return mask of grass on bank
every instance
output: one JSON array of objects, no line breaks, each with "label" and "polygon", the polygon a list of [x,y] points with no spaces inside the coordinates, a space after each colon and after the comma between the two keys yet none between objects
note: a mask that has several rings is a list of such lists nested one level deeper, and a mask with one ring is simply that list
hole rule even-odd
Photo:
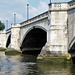
[{"label": "grass on bank", "polygon": [[64,57],[54,57],[42,56],[43,57],[38,57],[37,59],[37,63],[45,63],[58,64],[63,64],[72,63],[72,60],[71,59],[69,60],[68,61],[66,56]]},{"label": "grass on bank", "polygon": [[16,55],[21,54],[21,52],[17,50],[13,49],[9,50],[6,50],[5,53],[7,55]]},{"label": "grass on bank", "polygon": [[1,47],[0,46],[0,51],[4,51],[8,49]]}]

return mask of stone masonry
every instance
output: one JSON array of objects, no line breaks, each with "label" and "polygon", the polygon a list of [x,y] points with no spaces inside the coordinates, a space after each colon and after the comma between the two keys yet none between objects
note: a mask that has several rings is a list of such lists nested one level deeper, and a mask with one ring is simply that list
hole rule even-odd
[{"label": "stone masonry", "polygon": [[[70,1],[72,2],[65,2],[53,3],[49,4],[49,10],[46,12],[32,18],[19,24],[12,24],[12,26],[9,32],[11,35],[11,48],[13,48],[17,50],[20,50],[20,47],[22,43],[24,38],[25,38],[25,36],[29,31],[35,27],[35,28],[39,28],[45,30],[47,33],[47,41],[44,47],[45,50],[46,48],[48,52],[49,51],[51,54],[64,55],[62,56],[67,55],[68,51],[68,46],[70,42],[73,39],[71,38],[70,37],[70,33],[72,37],[73,35],[73,30],[72,32],[70,28],[68,28],[68,23],[69,25],[69,26],[75,30],[74,27],[75,29],[75,27],[71,26],[71,22],[73,23],[72,26],[75,22],[72,20],[74,20],[74,16],[75,14],[72,12],[75,12],[74,10],[71,11],[72,8],[73,10],[75,6],[73,6],[74,4],[74,2]],[[0,47],[5,47],[6,49],[6,43],[7,39],[5,38],[9,38],[7,36],[8,33],[5,31],[0,31]],[[69,36],[69,40],[68,37],[68,35]],[[69,32],[69,35],[68,34]]]}]

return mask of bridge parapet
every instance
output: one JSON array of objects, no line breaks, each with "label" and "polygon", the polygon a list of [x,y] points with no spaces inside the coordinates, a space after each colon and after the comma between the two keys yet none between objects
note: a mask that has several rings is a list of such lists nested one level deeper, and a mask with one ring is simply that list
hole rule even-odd
[{"label": "bridge parapet", "polygon": [[42,19],[48,18],[48,12],[49,11],[45,12],[39,15],[27,20],[19,24],[21,24],[21,26],[22,26],[30,24],[38,21]]},{"label": "bridge parapet", "polygon": [[66,2],[61,2],[63,3],[59,2],[57,3],[53,3],[49,4],[49,10],[67,10],[69,8],[69,4]]},{"label": "bridge parapet", "polygon": [[6,30],[6,34],[10,33],[11,32],[11,28],[10,28]]},{"label": "bridge parapet", "polygon": [[12,28],[20,28],[20,24],[16,23],[17,24],[12,24]]},{"label": "bridge parapet", "polygon": [[2,30],[1,29],[0,34],[5,34],[7,32]]}]

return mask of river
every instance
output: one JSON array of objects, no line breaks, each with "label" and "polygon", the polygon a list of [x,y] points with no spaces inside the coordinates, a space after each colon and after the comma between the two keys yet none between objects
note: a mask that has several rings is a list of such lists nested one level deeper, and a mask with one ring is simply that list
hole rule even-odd
[{"label": "river", "polygon": [[75,75],[75,65],[71,64],[57,64],[43,63],[36,63],[36,61],[35,56],[22,55],[10,56],[5,55],[4,52],[0,52],[0,75]]}]

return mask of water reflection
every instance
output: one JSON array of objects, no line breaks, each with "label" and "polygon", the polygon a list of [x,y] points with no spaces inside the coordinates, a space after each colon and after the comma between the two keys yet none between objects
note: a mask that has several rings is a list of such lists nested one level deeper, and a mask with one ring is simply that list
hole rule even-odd
[{"label": "water reflection", "polygon": [[71,70],[71,74],[74,75],[75,75],[75,65],[73,64],[70,69]]},{"label": "water reflection", "polygon": [[11,62],[36,62],[36,58],[38,57],[31,55],[18,55],[14,56],[6,56],[6,61]]},{"label": "water reflection", "polygon": [[[68,72],[70,72],[70,68],[68,67],[71,65],[59,64],[41,64],[43,65],[39,64],[38,65],[40,70],[42,70],[41,73],[42,71],[41,75],[67,75],[71,74]],[[43,73],[44,74],[42,74],[42,73]]]},{"label": "water reflection", "polygon": [[44,63],[36,63],[36,56],[32,56],[28,55],[30,56],[26,55],[22,55],[12,56],[0,55],[0,75],[75,75],[75,65],[67,64],[52,64],[46,63],[48,64]]}]

